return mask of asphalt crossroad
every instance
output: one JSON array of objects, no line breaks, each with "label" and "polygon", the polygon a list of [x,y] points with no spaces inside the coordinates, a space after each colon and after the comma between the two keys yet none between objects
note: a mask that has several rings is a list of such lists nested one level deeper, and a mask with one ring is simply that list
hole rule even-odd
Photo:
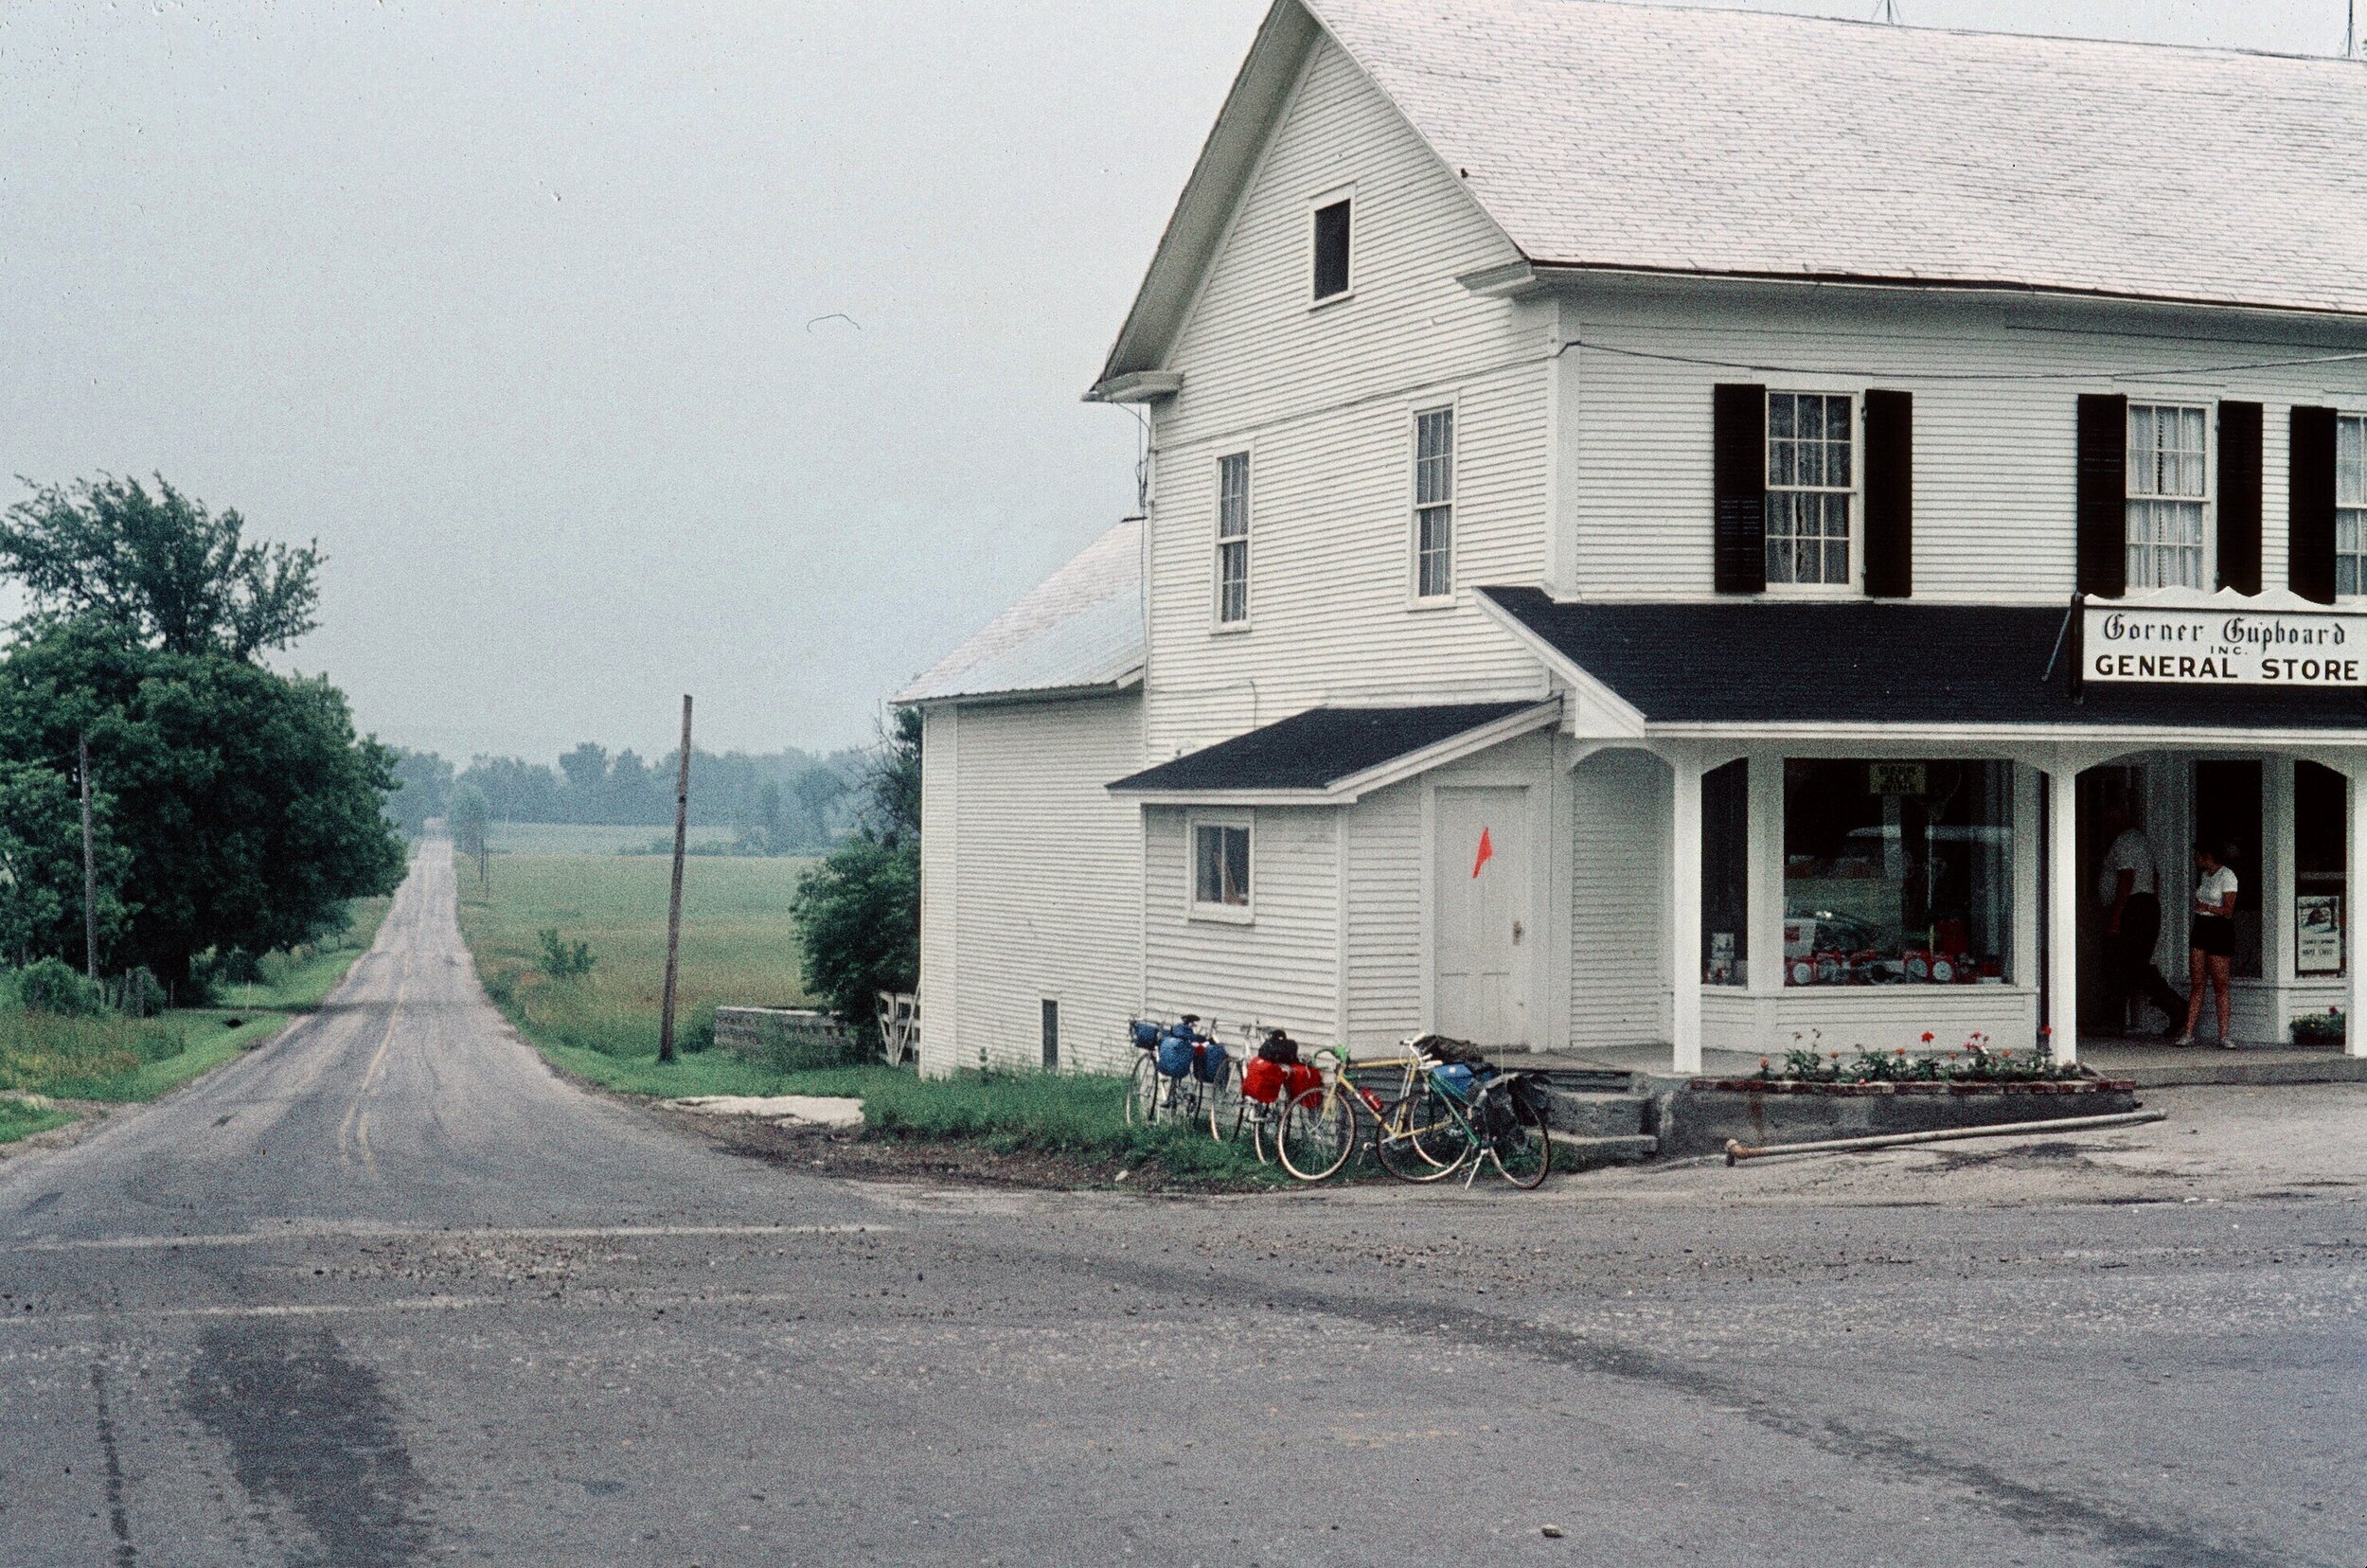
[{"label": "asphalt crossroad", "polygon": [[[845,1184],[745,1160],[555,1078],[484,1002],[454,927],[450,859],[430,846],[371,950],[319,1015],[156,1105],[112,1117],[77,1144],[0,1166],[0,1563],[82,1564],[1385,1563],[1400,1561],[2272,1564],[2367,1562],[2361,1236],[2354,1184],[2228,1203],[2159,1202],[2123,1185],[2109,1201],[1956,1203],[1924,1180],[1891,1200],[1802,1188],[1743,1202],[1713,1178],[1575,1178],[1533,1198],[1386,1189],[1199,1201]],[[2046,1146],[1979,1157],[2070,1172],[2080,1151]]]}]

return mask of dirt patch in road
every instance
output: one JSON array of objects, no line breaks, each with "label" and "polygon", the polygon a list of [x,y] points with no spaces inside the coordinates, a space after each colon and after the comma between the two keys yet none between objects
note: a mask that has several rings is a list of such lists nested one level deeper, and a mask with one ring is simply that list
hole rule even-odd
[{"label": "dirt patch in road", "polygon": [[669,1124],[702,1136],[728,1152],[810,1172],[849,1178],[1056,1190],[1129,1190],[1208,1193],[1265,1190],[1258,1182],[1239,1180],[1177,1179],[1153,1160],[1134,1166],[1027,1150],[1002,1151],[978,1144],[914,1141],[823,1128],[785,1128],[764,1118],[687,1114],[665,1110],[661,1101],[639,1100],[661,1114]]}]

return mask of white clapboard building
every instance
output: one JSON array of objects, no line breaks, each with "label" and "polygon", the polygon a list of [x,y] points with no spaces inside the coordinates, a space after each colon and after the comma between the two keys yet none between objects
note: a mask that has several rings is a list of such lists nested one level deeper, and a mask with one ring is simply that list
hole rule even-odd
[{"label": "white clapboard building", "polygon": [[924,706],[923,1064],[1123,1065],[1123,1019],[1188,1011],[1364,1046],[1425,1030],[1539,1050],[1770,1050],[1813,1029],[1831,1046],[2091,1040],[2141,1022],[2104,976],[2103,827],[2125,811],[2149,834],[2163,909],[2160,966],[2183,978],[2196,837],[2227,845],[2238,879],[2235,1034],[2263,1042],[2355,997],[2367,971],[2346,889],[2367,798],[2367,67],[2352,62],[1908,28],[1582,0],[1277,0],[1255,39],[1091,397],[1147,410],[1154,466],[1148,506],[901,695]]}]

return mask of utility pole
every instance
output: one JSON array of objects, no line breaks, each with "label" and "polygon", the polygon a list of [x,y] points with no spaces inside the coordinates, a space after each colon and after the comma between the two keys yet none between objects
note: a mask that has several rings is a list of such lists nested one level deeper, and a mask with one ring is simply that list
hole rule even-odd
[{"label": "utility pole", "polygon": [[677,784],[677,805],[658,1060],[668,1064],[676,1060],[674,1023],[685,861],[686,852],[686,812],[691,750],[692,698],[687,692],[684,697]]},{"label": "utility pole", "polygon": [[96,867],[91,770],[87,735],[84,731],[78,738],[80,821],[82,837],[86,959],[86,975],[94,983],[98,981],[99,970],[97,908],[98,881]]}]

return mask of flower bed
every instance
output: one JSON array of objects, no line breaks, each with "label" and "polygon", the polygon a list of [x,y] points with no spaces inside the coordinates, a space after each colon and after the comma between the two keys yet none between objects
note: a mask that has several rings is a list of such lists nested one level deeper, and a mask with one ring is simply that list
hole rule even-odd
[{"label": "flower bed", "polygon": [[1767,1058],[1756,1077],[1693,1079],[1662,1097],[1658,1107],[1662,1155],[1678,1158],[1721,1153],[1729,1137],[1754,1146],[2103,1115],[2138,1108],[2130,1081],[2101,1078],[2073,1064],[2056,1061],[2044,1044],[2025,1054],[1995,1048],[1977,1035],[1957,1051],[1924,1054],[1824,1051],[1806,1040],[1780,1060]]}]

